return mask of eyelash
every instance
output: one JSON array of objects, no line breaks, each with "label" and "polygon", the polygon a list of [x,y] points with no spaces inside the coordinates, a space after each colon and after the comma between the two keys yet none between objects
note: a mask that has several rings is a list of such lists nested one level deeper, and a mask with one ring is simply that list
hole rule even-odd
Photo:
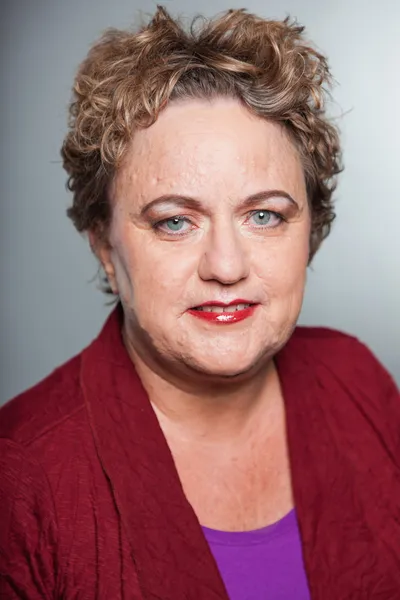
[{"label": "eyelash", "polygon": [[[190,218],[184,215],[174,215],[166,219],[156,222],[152,225],[155,230],[160,232],[168,236],[173,237],[182,237],[192,231],[192,228],[189,229],[182,232],[178,232],[174,233],[170,231],[161,230],[161,226],[174,219],[179,219],[187,223],[192,224]],[[249,213],[249,218],[250,218],[258,213],[266,213],[270,215],[279,219],[279,222],[275,225],[268,227],[269,220],[265,225],[254,225],[255,229],[275,229],[279,227],[282,223],[286,221],[285,217],[281,214],[275,211],[264,209],[257,209],[259,210],[254,210]]]}]

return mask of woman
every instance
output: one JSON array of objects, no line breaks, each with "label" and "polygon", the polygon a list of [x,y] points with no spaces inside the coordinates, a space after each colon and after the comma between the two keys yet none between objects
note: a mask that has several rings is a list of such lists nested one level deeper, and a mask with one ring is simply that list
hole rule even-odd
[{"label": "woman", "polygon": [[288,22],[267,21],[241,11],[231,11],[209,23],[196,23],[189,34],[160,7],[149,25],[137,32],[110,31],[93,47],[76,76],[69,131],[62,152],[74,201],[68,213],[79,232],[86,232],[118,303],[98,338],[80,354],[1,410],[1,590],[4,598],[199,599],[289,599],[293,600],[400,599],[400,403],[394,382],[365,346],[350,336],[323,328],[295,328],[303,297],[307,266],[330,228],[333,217],[332,196],[341,160],[337,133],[324,114],[323,99],[329,73],[325,58],[303,42],[302,28]]}]

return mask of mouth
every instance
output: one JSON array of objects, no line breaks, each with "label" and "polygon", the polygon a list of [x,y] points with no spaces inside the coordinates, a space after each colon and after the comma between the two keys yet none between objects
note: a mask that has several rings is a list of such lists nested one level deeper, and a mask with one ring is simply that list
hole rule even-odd
[{"label": "mouth", "polygon": [[215,302],[206,303],[192,308],[188,311],[192,316],[211,322],[222,324],[232,324],[243,320],[252,316],[258,304],[253,303],[240,300],[236,300],[228,304],[219,304]]},{"label": "mouth", "polygon": [[202,305],[194,308],[190,310],[193,310],[218,314],[229,313],[233,313],[239,311],[244,310],[248,308],[253,305],[250,303],[238,303],[240,304],[222,305]]}]

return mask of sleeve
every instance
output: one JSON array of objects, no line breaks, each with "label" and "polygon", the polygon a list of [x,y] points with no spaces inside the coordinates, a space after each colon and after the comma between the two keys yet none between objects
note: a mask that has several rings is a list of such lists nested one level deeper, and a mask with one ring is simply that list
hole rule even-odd
[{"label": "sleeve", "polygon": [[10,600],[19,599],[39,600],[55,598],[57,566],[57,531],[53,501],[48,481],[40,465],[30,458],[26,450],[11,440],[0,438],[0,598]]}]

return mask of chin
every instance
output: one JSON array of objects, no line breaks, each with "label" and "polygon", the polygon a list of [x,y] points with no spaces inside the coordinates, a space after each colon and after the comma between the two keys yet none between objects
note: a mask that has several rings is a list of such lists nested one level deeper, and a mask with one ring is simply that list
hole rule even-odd
[{"label": "chin", "polygon": [[225,381],[230,380],[241,381],[251,376],[261,368],[268,362],[266,357],[261,358],[255,356],[253,360],[243,360],[243,357],[239,358],[223,360],[219,359],[213,360],[209,357],[205,360],[190,360],[186,362],[186,366],[196,373],[211,380]]}]

